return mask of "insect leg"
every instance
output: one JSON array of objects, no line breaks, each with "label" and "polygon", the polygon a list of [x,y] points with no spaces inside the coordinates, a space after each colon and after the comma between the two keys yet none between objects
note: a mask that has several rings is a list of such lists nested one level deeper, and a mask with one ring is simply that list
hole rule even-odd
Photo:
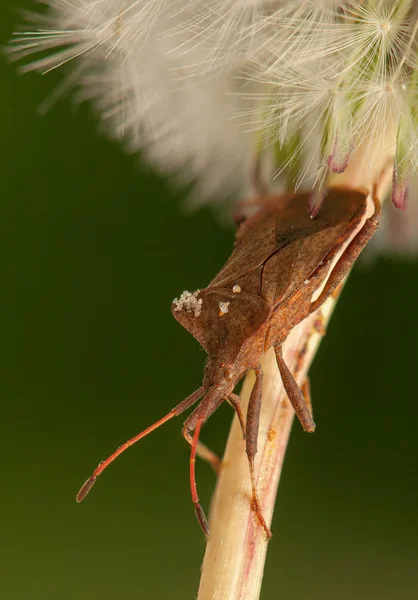
[{"label": "insect leg", "polygon": [[[212,451],[205,445],[199,440],[197,444],[196,451],[196,455],[202,459],[208,462],[215,472],[218,473],[220,468],[221,460],[217,454]],[[191,447],[193,443],[193,436],[192,434],[194,427],[190,429],[187,420],[184,425],[182,430],[182,434]]]},{"label": "insect leg", "polygon": [[[221,460],[218,455],[211,450],[199,440],[196,449],[196,455],[200,458],[208,462],[215,472],[218,473],[221,465]],[[186,441],[192,446],[193,442],[193,432],[196,426],[199,414],[200,406],[191,413],[184,423],[182,430],[182,434]],[[205,420],[207,420],[219,406],[223,400],[223,397],[220,402],[213,407],[211,411],[206,414]]]},{"label": "insect leg", "polygon": [[311,412],[302,392],[292,374],[283,359],[281,346],[277,346],[275,349],[276,357],[283,384],[288,398],[305,431],[312,432],[315,430],[315,424],[312,418]]},{"label": "insect leg", "polygon": [[272,538],[272,534],[262,514],[261,507],[257,492],[255,474],[254,459],[257,452],[257,443],[259,427],[259,422],[262,394],[262,385],[263,373],[260,367],[254,369],[256,375],[256,379],[249,399],[246,422],[246,452],[248,457],[252,490],[252,509],[256,514],[260,524],[263,528],[268,538]]},{"label": "insect leg", "polygon": [[[212,395],[208,393],[199,406],[189,417],[184,424],[183,433],[185,429],[190,433],[194,428],[194,434],[191,441],[190,470],[190,483],[192,499],[198,521],[205,535],[209,536],[209,526],[204,511],[200,504],[197,490],[195,472],[195,466],[197,451],[199,444],[199,437],[201,428],[203,424],[209,417],[220,405],[225,400],[223,396]],[[209,452],[207,448],[203,447]],[[215,458],[219,461],[218,457]]]},{"label": "insect leg", "polygon": [[380,211],[381,213],[380,202],[374,190],[372,197],[375,208],[374,214],[366,220],[362,228],[353,239],[341,256],[330,274],[323,290],[318,298],[310,305],[310,314],[318,309],[327,299],[333,292],[347,274],[355,261],[375,232],[379,225]]},{"label": "insect leg", "polygon": [[175,416],[177,416],[186,410],[196,402],[206,391],[204,387],[201,387],[180,403],[175,407],[166,415],[155,423],[120,446],[117,450],[104,461],[100,463],[89,479],[83,484],[76,497],[77,502],[80,502],[84,499],[91,489],[96,481],[98,476],[122,453],[131,446],[169,420]]},{"label": "insect leg", "polygon": [[230,393],[226,398],[228,402],[235,410],[240,423],[244,439],[245,439],[245,424],[240,404],[240,396],[236,394],[232,393]]},{"label": "insect leg", "polygon": [[[196,449],[196,455],[209,463],[215,472],[218,473],[221,465],[221,460],[218,455],[211,450],[199,440]],[[197,420],[197,416],[199,408],[197,408],[188,418],[185,422],[182,431],[182,435],[191,446],[193,442],[193,437],[192,433],[195,428]],[[235,394],[231,393],[225,397],[228,403],[235,409],[245,438],[245,426],[240,404],[240,397]],[[205,417],[208,418],[212,413],[212,412]],[[216,410],[217,406],[212,410]]]},{"label": "insect leg", "polygon": [[209,527],[208,522],[202,507],[199,501],[199,497],[197,491],[195,472],[196,453],[200,431],[204,419],[199,418],[197,421],[192,442],[190,460],[190,482],[192,499],[195,509],[197,519],[202,530],[205,535],[209,537]]}]

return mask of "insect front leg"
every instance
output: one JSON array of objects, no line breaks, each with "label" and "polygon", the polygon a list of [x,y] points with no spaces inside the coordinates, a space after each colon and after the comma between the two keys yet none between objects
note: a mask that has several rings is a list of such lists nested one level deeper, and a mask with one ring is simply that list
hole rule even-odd
[{"label": "insect front leg", "polygon": [[[218,455],[211,450],[199,440],[196,447],[196,455],[200,458],[208,462],[215,472],[218,473],[221,465],[221,460]],[[184,423],[182,430],[182,434],[191,447],[193,443],[193,433],[195,429],[198,417],[199,407],[192,412]],[[210,416],[209,414],[206,418]]]},{"label": "insect front leg", "polygon": [[254,370],[256,375],[256,379],[251,393],[248,405],[246,423],[246,452],[248,457],[252,490],[252,509],[255,512],[260,523],[266,533],[268,539],[273,536],[262,514],[261,507],[258,496],[256,485],[254,461],[257,450],[257,446],[260,414],[262,395],[262,385],[263,373],[260,366]]},{"label": "insect front leg", "polygon": [[366,220],[362,228],[353,239],[341,256],[330,274],[323,290],[318,298],[310,305],[310,314],[318,309],[327,299],[333,292],[348,273],[357,258],[375,232],[379,225],[379,220],[381,211],[380,202],[374,190],[372,198],[375,208],[374,214]]},{"label": "insect front leg", "polygon": [[[199,440],[196,449],[196,455],[208,462],[216,473],[218,473],[221,465],[221,460],[218,456]],[[188,417],[183,426],[182,435],[191,446],[193,442],[193,432],[196,426],[199,407]],[[233,407],[236,412],[245,438],[245,426],[240,404],[240,396],[231,392],[228,396],[225,396],[225,400]],[[216,410],[217,407],[213,409]]]},{"label": "insect front leg", "polygon": [[278,366],[281,376],[284,388],[291,404],[302,425],[303,429],[308,432],[313,432],[315,429],[315,424],[312,418],[311,408],[305,400],[304,394],[298,385],[291,372],[284,361],[282,354],[282,345],[274,347]]},{"label": "insect front leg", "polygon": [[[199,501],[199,497],[197,491],[195,472],[195,464],[198,447],[202,449],[201,444],[199,447],[199,437],[201,428],[203,424],[213,413],[220,405],[223,401],[225,397],[208,392],[200,404],[185,422],[183,432],[185,429],[190,433],[194,428],[194,433],[191,442],[190,467],[190,482],[192,501],[194,505],[197,518],[202,530],[207,537],[209,534],[209,526],[203,509]],[[209,452],[210,452],[205,446],[204,448]]]}]

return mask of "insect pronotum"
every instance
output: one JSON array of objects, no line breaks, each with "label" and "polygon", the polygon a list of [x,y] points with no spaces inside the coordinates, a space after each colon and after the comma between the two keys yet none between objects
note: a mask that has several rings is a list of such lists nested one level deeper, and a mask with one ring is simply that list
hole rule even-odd
[{"label": "insect pronotum", "polygon": [[[368,191],[338,187],[329,189],[319,213],[313,220],[306,211],[308,194],[291,194],[261,199],[261,207],[257,213],[242,223],[237,232],[234,250],[226,264],[206,288],[192,293],[186,292],[173,301],[172,311],[177,321],[195,337],[208,354],[202,385],[161,419],[122,445],[95,470],[79,491],[77,501],[83,500],[99,476],[113,460],[129,447],[175,416],[179,415],[203,398],[184,423],[182,434],[191,446],[190,467],[190,480],[192,499],[198,520],[205,534],[209,535],[209,527],[197,493],[195,474],[195,457],[200,456],[218,470],[220,459],[198,440],[202,425],[224,401],[229,402],[237,413],[245,438],[252,489],[252,506],[268,537],[272,535],[262,515],[255,482],[254,459],[256,454],[263,379],[260,358],[273,345],[278,366],[286,393],[305,431],[313,432],[315,428],[310,406],[283,359],[281,346],[294,327],[323,304],[343,279],[379,225],[380,203],[373,194],[374,212],[349,243],[330,272],[331,264],[363,220],[367,205]],[[239,396],[232,391],[249,369],[254,370],[256,378],[250,397],[245,420],[241,412]],[[312,296],[329,276],[318,298],[312,302]]]}]

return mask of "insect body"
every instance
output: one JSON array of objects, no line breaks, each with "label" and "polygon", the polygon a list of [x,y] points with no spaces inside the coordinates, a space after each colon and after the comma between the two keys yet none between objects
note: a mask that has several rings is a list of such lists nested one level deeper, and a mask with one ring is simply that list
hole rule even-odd
[{"label": "insect body", "polygon": [[[217,468],[219,459],[199,441],[200,427],[225,399],[236,409],[245,436],[252,486],[252,505],[268,536],[270,532],[262,516],[256,490],[254,470],[262,392],[262,371],[259,360],[269,347],[274,347],[285,391],[304,429],[312,433],[315,427],[310,410],[300,389],[282,357],[281,346],[292,329],[323,303],[337,287],[378,226],[380,208],[378,200],[374,197],[375,211],[353,238],[329,274],[333,260],[360,224],[365,215],[368,191],[331,188],[318,215],[312,220],[306,210],[308,194],[298,194],[267,198],[258,212],[239,227],[233,252],[226,264],[206,288],[193,293],[185,292],[172,305],[173,316],[197,339],[208,355],[202,386],[159,421],[127,442],[97,468],[81,489],[77,497],[80,502],[92,487],[98,475],[124,450],[163,423],[186,410],[204,396],[200,403],[184,423],[183,435],[191,445],[190,474],[192,498],[200,525],[205,533],[209,533],[205,516],[199,502],[195,480],[195,458],[198,454]],[[245,423],[240,409],[239,398],[232,390],[249,369],[254,369],[256,379],[250,396]],[[312,302],[312,296],[330,274],[318,298]]]}]

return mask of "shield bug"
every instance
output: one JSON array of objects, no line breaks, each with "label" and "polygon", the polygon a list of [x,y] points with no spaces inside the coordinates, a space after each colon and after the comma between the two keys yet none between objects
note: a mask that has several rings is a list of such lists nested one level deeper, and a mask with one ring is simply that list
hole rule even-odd
[{"label": "shield bug", "polygon": [[[256,489],[254,469],[261,403],[263,374],[260,364],[261,356],[273,345],[285,391],[305,431],[314,432],[315,426],[308,402],[283,359],[281,347],[291,330],[299,323],[322,305],[343,279],[379,225],[380,205],[375,193],[373,197],[375,210],[348,244],[332,269],[330,265],[360,225],[366,213],[368,191],[334,187],[328,191],[320,211],[315,218],[309,218],[306,208],[310,195],[302,193],[263,198],[260,210],[239,226],[234,249],[226,264],[206,288],[192,293],[185,292],[173,301],[172,312],[177,321],[192,334],[208,354],[202,386],[158,421],[122,445],[110,457],[100,464],[78,493],[77,501],[83,500],[103,470],[122,452],[171,418],[180,414],[204,397],[185,422],[182,433],[191,446],[190,479],[192,498],[198,520],[206,535],[210,531],[197,493],[195,475],[195,459],[197,455],[210,462],[216,470],[219,465],[218,457],[199,441],[200,430],[203,424],[224,401],[229,402],[237,412],[245,438],[252,488],[252,506],[269,538],[271,534],[262,515]],[[249,369],[254,370],[256,378],[250,397],[245,421],[240,409],[240,397],[232,391]],[[329,276],[317,300],[311,298]]]}]

